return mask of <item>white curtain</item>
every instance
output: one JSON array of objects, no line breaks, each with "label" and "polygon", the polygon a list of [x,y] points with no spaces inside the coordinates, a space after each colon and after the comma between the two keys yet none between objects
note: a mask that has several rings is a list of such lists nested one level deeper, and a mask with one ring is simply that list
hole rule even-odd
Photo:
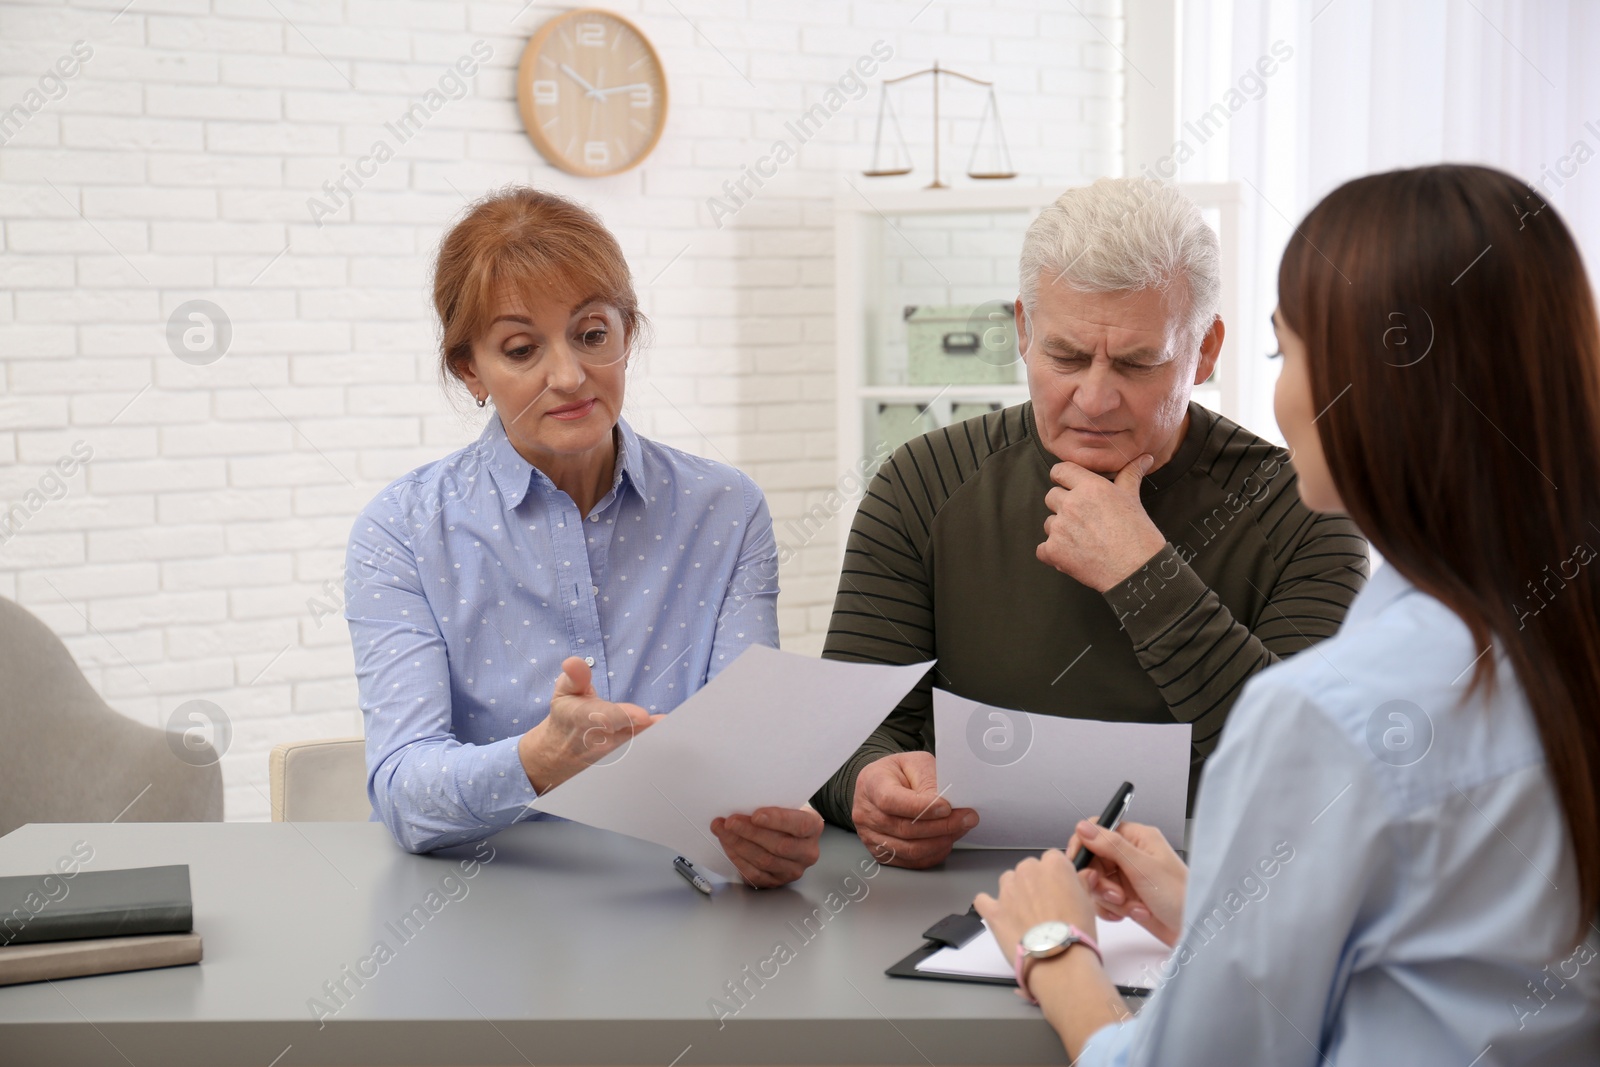
[{"label": "white curtain", "polygon": [[1240,414],[1248,427],[1278,439],[1270,401],[1279,363],[1264,358],[1274,345],[1267,319],[1276,302],[1276,266],[1293,227],[1320,198],[1344,181],[1364,174],[1436,162],[1474,162],[1500,167],[1529,181],[1562,215],[1582,246],[1592,282],[1600,271],[1600,3],[1595,0],[1181,0],[1178,133],[1193,151],[1178,167],[1179,181],[1240,181],[1242,191],[1242,322],[1227,324],[1239,344]]}]

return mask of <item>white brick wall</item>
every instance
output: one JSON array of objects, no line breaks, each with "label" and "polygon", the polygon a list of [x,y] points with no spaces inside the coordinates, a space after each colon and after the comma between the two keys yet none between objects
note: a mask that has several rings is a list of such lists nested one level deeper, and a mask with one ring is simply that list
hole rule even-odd
[{"label": "white brick wall", "polygon": [[[836,456],[833,436],[832,197],[844,173],[870,194],[880,186],[855,175],[869,163],[878,89],[848,105],[720,229],[706,204],[880,38],[896,51],[879,77],[940,62],[997,82],[1011,150],[1025,181],[1064,186],[1116,170],[1120,139],[1120,4],[1082,0],[1062,14],[1032,0],[812,0],[625,0],[604,4],[635,20],[657,45],[668,72],[672,103],[666,135],[644,167],[606,180],[577,180],[545,165],[519,127],[514,72],[527,35],[560,8],[511,2],[352,0],[83,0],[5,3],[0,8],[0,111],[22,102],[78,40],[94,51],[0,148],[0,372],[0,508],[23,503],[26,521],[0,548],[0,588],[60,633],[95,687],[122,713],[158,725],[190,698],[220,704],[235,728],[224,764],[229,819],[266,817],[266,752],[283,739],[360,732],[348,634],[338,613],[343,544],[355,512],[389,480],[472,439],[482,417],[440,392],[427,294],[430,252],[464,200],[509,180],[570,192],[597,209],[623,242],[656,329],[656,345],[632,370],[626,414],[644,434],[745,467],[765,489],[779,525],[823,499],[855,458]],[[320,229],[305,204],[478,39],[494,49],[468,97],[448,103]],[[835,547],[824,533],[782,572],[784,647],[818,651],[835,587]],[[164,340],[168,315],[197,297],[221,305],[234,327],[228,355],[205,367],[176,360]],[[960,176],[982,97],[946,93],[947,170]],[[903,184],[927,182],[928,112],[920,100],[901,98],[901,121],[922,169]],[[80,441],[94,456],[57,483],[49,473]]]}]

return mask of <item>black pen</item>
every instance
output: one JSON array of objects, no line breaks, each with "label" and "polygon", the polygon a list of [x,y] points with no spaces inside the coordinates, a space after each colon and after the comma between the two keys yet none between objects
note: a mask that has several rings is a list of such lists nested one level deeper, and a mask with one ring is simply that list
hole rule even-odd
[{"label": "black pen", "polygon": [[[1131,804],[1135,788],[1131,782],[1124,781],[1118,789],[1098,821],[1099,826],[1108,830],[1114,830],[1119,826]],[[1083,870],[1092,859],[1092,853],[1085,847],[1081,846],[1073,861],[1074,870]]]},{"label": "black pen", "polygon": [[712,895],[712,887],[709,881],[698,872],[686,858],[680,855],[674,859],[673,864],[674,870],[700,892],[708,896]]}]

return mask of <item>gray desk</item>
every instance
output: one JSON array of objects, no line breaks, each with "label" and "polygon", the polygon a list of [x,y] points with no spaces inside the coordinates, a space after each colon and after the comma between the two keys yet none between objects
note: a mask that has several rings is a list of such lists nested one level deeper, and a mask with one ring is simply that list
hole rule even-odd
[{"label": "gray desk", "polygon": [[[0,839],[0,875],[43,873],[82,840],[95,850],[86,870],[187,862],[205,956],[201,965],[0,988],[0,1064],[127,1067],[343,1064],[638,1064],[658,1067],[739,1064],[832,1064],[931,1065],[1066,1063],[1065,1053],[1049,1026],[1009,988],[887,978],[882,970],[920,943],[919,932],[940,916],[964,907],[1021,853],[959,852],[940,870],[916,872],[879,867],[872,879],[861,877],[868,854],[856,838],[831,827],[824,834],[821,861],[791,888],[763,891],[724,885],[708,900],[679,879],[663,849],[573,824],[520,824],[492,839],[493,857],[466,879],[459,865],[472,847],[426,856],[405,855],[379,824],[235,824],[30,824]],[[727,992],[729,983],[745,982],[744,1007]],[[324,984],[343,980],[345,993],[336,1002]],[[338,1012],[319,1021],[312,997]],[[738,1012],[718,1021],[713,998]],[[793,954],[770,964],[779,941]],[[372,956],[380,939],[390,949],[387,960]],[[425,917],[400,924],[418,906]]]}]

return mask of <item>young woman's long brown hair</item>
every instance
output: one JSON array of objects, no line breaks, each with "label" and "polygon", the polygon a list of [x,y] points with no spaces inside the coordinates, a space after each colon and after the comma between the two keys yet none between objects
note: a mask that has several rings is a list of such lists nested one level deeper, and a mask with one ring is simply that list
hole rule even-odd
[{"label": "young woman's long brown hair", "polygon": [[[1335,486],[1351,516],[1389,563],[1464,619],[1480,649],[1499,642],[1531,706],[1577,859],[1579,916],[1584,927],[1600,910],[1600,574],[1600,326],[1580,254],[1565,224],[1531,187],[1506,173],[1479,166],[1445,165],[1366,176],[1336,189],[1311,212],[1290,242],[1279,271],[1280,312],[1305,343],[1318,432]],[[1468,691],[1496,684],[1493,654],[1478,659]]]}]

